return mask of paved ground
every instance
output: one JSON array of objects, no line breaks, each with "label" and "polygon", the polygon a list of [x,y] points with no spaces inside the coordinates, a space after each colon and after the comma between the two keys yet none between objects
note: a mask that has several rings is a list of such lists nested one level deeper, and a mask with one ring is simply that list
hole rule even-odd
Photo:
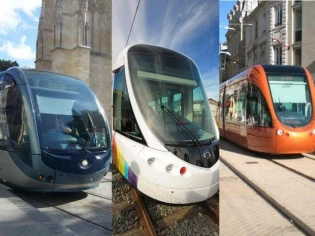
[{"label": "paved ground", "polygon": [[267,236],[294,235],[298,236],[303,235],[299,230],[286,219],[275,209],[252,189],[248,186],[236,175],[221,162],[220,167],[220,236],[244,236],[265,235]]},{"label": "paved ground", "polygon": [[1,184],[0,185],[0,204],[1,208],[0,213],[0,236],[32,236],[34,235],[39,236],[62,235],[76,235],[75,233],[41,212],[24,201],[9,191],[7,187]]},{"label": "paved ground", "polygon": [[[42,194],[38,193],[29,193],[21,191],[14,191],[10,188],[4,185],[0,184],[0,236],[29,236],[71,235],[82,235],[95,236],[112,235],[111,229],[112,223],[111,202],[111,173],[108,173],[101,182],[98,188],[84,192],[74,193],[46,193]],[[75,216],[76,215],[89,221],[83,220]]]},{"label": "paved ground", "polygon": [[[221,139],[220,144],[220,156],[231,165],[245,177],[253,183],[268,196],[276,204],[282,206],[282,210],[286,211],[290,214],[302,224],[307,226],[311,235],[315,232],[315,183],[265,159],[261,158],[256,154]],[[226,213],[227,209],[231,210],[235,209],[235,214],[239,214],[236,207],[239,204],[237,198],[234,200],[223,192],[232,191],[228,194],[233,194],[234,191],[227,190],[234,187],[222,179],[220,183],[220,213],[222,217],[220,224],[220,233],[229,232],[230,228],[238,229],[232,224],[224,223],[229,221],[231,213]],[[239,224],[256,224],[260,225],[260,212],[265,208],[261,208],[261,203],[251,208],[240,208],[243,212],[242,217],[238,217],[238,220],[234,219]],[[295,235],[296,232],[291,231],[292,227],[284,227],[283,231],[279,228],[279,232],[287,232]],[[224,178],[226,168],[222,167],[220,174]],[[271,227],[267,224],[257,228],[261,230]],[[264,218],[269,218],[268,211],[264,211]],[[297,169],[301,170],[301,165],[297,165]],[[280,235],[278,234],[264,234],[267,235]],[[303,162],[305,166],[309,162]],[[315,161],[313,164],[315,171]],[[233,189],[237,192],[237,187]],[[254,228],[247,230],[256,230]],[[241,191],[245,191],[243,187]],[[262,221],[264,225],[266,221]],[[248,204],[251,201],[247,200]]]}]

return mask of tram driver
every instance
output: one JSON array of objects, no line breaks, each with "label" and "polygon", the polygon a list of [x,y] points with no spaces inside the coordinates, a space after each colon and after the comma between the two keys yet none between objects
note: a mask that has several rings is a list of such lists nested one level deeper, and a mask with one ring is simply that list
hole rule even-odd
[{"label": "tram driver", "polygon": [[54,125],[56,126],[48,131],[51,132],[62,132],[68,134],[70,134],[72,132],[70,128],[66,126],[65,125],[64,121],[62,117],[56,117]]}]

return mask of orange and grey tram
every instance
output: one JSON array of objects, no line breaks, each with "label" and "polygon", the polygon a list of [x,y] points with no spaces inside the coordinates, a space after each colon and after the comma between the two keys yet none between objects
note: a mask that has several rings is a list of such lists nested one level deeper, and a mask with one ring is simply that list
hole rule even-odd
[{"label": "orange and grey tram", "polygon": [[307,69],[296,66],[270,65],[257,65],[237,75],[220,85],[220,94],[219,111],[216,118],[219,128],[221,136],[237,144],[254,151],[273,154],[285,154],[306,153],[313,152],[315,148],[315,135],[314,110],[313,108],[315,92],[313,82],[310,74]]}]

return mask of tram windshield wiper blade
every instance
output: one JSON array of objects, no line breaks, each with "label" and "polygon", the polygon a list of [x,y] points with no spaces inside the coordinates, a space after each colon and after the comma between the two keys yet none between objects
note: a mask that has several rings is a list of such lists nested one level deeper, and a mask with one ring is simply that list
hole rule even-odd
[{"label": "tram windshield wiper blade", "polygon": [[[96,136],[96,133],[94,124],[92,119],[90,115],[91,114],[89,114],[86,112],[82,111],[82,113],[86,114],[91,124],[93,130],[93,134],[95,138],[95,143],[97,138]],[[93,136],[91,137],[89,133],[89,139],[86,143],[85,147],[85,151],[88,151],[90,148],[92,142],[93,142],[92,138]],[[95,145],[96,147],[96,142]]]},{"label": "tram windshield wiper blade", "polygon": [[169,111],[169,109],[162,105],[161,108],[165,113],[166,114],[183,130],[181,131],[184,131],[195,144],[195,145],[200,147],[202,146],[198,139],[186,128],[184,124],[188,123],[187,122],[183,122],[179,120],[176,116]]}]

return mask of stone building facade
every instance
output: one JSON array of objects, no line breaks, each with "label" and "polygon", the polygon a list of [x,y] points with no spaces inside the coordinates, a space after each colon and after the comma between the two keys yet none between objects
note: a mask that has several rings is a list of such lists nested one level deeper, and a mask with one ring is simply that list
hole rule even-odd
[{"label": "stone building facade", "polygon": [[246,0],[237,0],[236,3],[227,15],[227,18],[229,22],[229,29],[226,35],[228,50],[231,55],[230,62],[226,63],[226,76],[228,79],[239,73],[245,69],[246,69],[245,58],[245,31],[249,26],[244,20],[256,7],[258,4],[257,0],[250,1]]},{"label": "stone building facade", "polygon": [[112,25],[111,6],[111,0],[42,0],[42,8],[39,22],[35,65],[37,69],[51,70],[60,73],[73,76],[82,79],[91,87],[98,97],[103,106],[109,121],[111,125],[111,110],[112,98],[111,93],[112,85],[111,62],[111,29]]},{"label": "stone building facade", "polygon": [[248,27],[245,31],[246,36],[245,53],[245,62],[248,67],[250,67],[256,64],[281,64],[285,65],[288,64],[288,52],[289,48],[286,46],[288,41],[287,30],[289,26],[288,21],[288,1],[261,1],[255,9],[243,21],[247,23],[252,23],[252,27]]},{"label": "stone building facade", "polygon": [[[302,1],[280,0],[274,1],[238,0],[228,15],[230,26],[233,30],[230,29],[226,35],[227,38],[228,50],[231,54],[232,61],[226,67],[229,74],[229,78],[243,70],[257,64],[267,64],[298,65],[307,68],[315,80],[315,35],[314,31],[315,25],[315,11],[313,11],[315,5],[315,1]],[[251,6],[246,11],[245,15],[238,13],[242,2],[243,6]],[[243,53],[245,57],[245,63],[241,62]],[[238,22],[239,26],[233,27],[234,22]],[[243,35],[243,43],[240,37]]]}]

